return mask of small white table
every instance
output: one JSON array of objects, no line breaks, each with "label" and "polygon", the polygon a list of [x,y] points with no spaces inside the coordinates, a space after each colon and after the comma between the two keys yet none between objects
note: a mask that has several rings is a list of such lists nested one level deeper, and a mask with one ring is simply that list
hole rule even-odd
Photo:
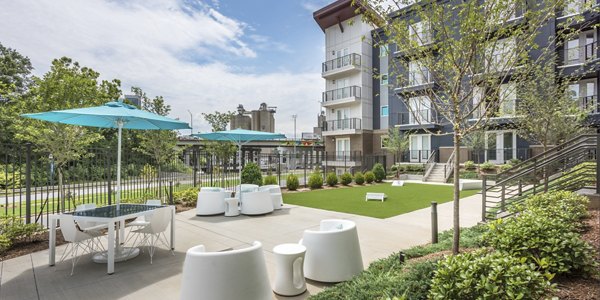
[{"label": "small white table", "polygon": [[272,252],[275,254],[276,270],[275,280],[273,286],[273,291],[277,294],[287,296],[294,296],[302,294],[306,291],[306,284],[304,276],[303,267],[304,260],[306,249],[303,245],[289,243],[291,244],[281,244],[274,247]]},{"label": "small white table", "polygon": [[227,216],[238,216],[240,215],[239,204],[239,199],[235,198],[227,198],[225,199],[226,209],[224,215]]},{"label": "small white table", "polygon": [[[107,274],[114,274],[114,263],[132,258],[139,254],[139,249],[137,251],[123,250],[120,245],[120,240],[123,240],[125,220],[134,218],[145,215],[151,214],[153,210],[163,206],[158,206],[139,204],[121,204],[119,208],[115,205],[101,207],[94,209],[77,212],[72,213],[75,221],[86,221],[100,223],[104,223],[108,225],[108,245],[106,254],[104,254],[107,265]],[[56,226],[59,215],[51,215],[49,220],[50,222],[49,245],[49,266],[55,266],[56,246]],[[170,244],[171,250],[174,250],[175,236],[175,206],[170,206],[172,213],[171,217],[170,240]],[[120,227],[120,230],[114,229]],[[101,258],[95,258],[101,261]],[[114,231],[118,231],[116,235]]]}]

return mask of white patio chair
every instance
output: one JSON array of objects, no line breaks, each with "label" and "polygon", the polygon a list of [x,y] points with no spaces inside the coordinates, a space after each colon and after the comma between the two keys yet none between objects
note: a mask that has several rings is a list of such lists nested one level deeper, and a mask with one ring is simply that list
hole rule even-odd
[{"label": "white patio chair", "polygon": [[265,214],[273,212],[273,204],[270,193],[266,191],[259,191],[255,192],[251,192],[243,193],[241,204],[241,214],[250,215],[258,215]]},{"label": "white patio chair", "polygon": [[256,240],[250,248],[220,252],[207,252],[203,245],[196,246],[188,249],[184,263],[180,299],[184,300],[201,299],[221,300],[240,299],[267,300],[273,298],[261,243]]},{"label": "white patio chair", "polygon": [[72,265],[71,274],[72,277],[75,265],[79,261],[80,257],[79,254],[94,253],[94,239],[103,235],[98,231],[85,232],[78,230],[76,224],[72,215],[63,214],[59,216],[60,228],[64,238],[69,244],[66,245],[65,251],[61,257],[60,262],[64,261],[68,257],[70,257]]},{"label": "white patio chair", "polygon": [[[128,223],[126,223],[125,227],[131,227],[138,226],[136,227],[143,226],[147,226],[149,223],[145,216],[140,216]],[[151,206],[160,206],[162,205],[162,201],[158,199],[150,199],[145,202],[146,205]],[[151,213],[150,211],[149,216]]]},{"label": "white patio chair", "polygon": [[[107,224],[88,221],[78,221],[77,224],[81,230],[86,231],[99,231],[99,230],[108,228]],[[96,208],[96,204],[92,203],[77,205],[75,211],[77,212],[94,209]]]},{"label": "white patio chair", "polygon": [[224,213],[226,209],[225,198],[227,197],[227,193],[223,191],[210,191],[206,192],[201,190],[198,194],[196,209],[196,215],[199,216],[222,214]]},{"label": "white patio chair", "polygon": [[304,264],[305,277],[316,281],[325,282],[339,282],[349,280],[355,275],[359,274],[363,269],[363,264],[356,226],[354,222],[346,220],[328,219],[320,221],[320,230],[305,230],[300,244],[304,245],[307,249]]},{"label": "white patio chair", "polygon": [[200,190],[200,192],[222,192],[226,190],[224,188],[216,187],[201,187]]},{"label": "white patio chair", "polygon": [[277,185],[264,185],[266,186],[261,186],[258,191],[268,191],[270,194],[273,205],[273,208],[276,210],[281,209],[283,205],[283,202],[281,190],[279,186]]},{"label": "white patio chair", "polygon": [[[136,230],[131,231],[131,234],[134,234],[141,238],[139,245],[135,246],[149,246],[150,263],[152,264],[155,249],[159,243],[167,247],[174,256],[174,253],[170,246],[168,241],[164,232],[166,231],[171,219],[171,208],[167,207],[163,207],[153,210],[152,215],[148,219],[148,225]],[[135,242],[140,238],[136,238],[133,243],[135,245]]]}]

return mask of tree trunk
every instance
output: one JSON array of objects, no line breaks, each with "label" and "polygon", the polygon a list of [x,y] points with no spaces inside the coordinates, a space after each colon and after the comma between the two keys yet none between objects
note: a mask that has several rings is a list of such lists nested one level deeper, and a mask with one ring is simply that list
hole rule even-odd
[{"label": "tree trunk", "polygon": [[65,199],[63,181],[63,177],[62,168],[60,167],[57,168],[58,176],[58,183],[60,207],[60,211],[64,213],[65,211]]},{"label": "tree trunk", "polygon": [[458,254],[459,252],[460,229],[459,210],[460,205],[459,202],[460,197],[459,184],[460,143],[458,132],[455,130],[453,135],[454,145],[454,165],[453,174],[454,184],[453,207],[453,244],[452,248],[453,254]]}]

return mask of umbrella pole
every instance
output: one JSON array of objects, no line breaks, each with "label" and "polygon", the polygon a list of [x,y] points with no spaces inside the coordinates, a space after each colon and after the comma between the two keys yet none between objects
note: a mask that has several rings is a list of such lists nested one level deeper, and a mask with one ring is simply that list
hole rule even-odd
[{"label": "umbrella pole", "polygon": [[118,139],[117,160],[117,184],[116,199],[117,209],[121,208],[120,207],[121,189],[121,148],[122,132],[123,122],[119,120],[118,122],[117,120],[118,132]]},{"label": "umbrella pole", "polygon": [[239,181],[240,190],[240,194],[239,199],[241,203],[241,197],[242,191],[241,187],[242,181],[242,164],[241,160],[242,156],[242,144],[240,143],[238,143],[238,163],[239,177],[240,183]]}]

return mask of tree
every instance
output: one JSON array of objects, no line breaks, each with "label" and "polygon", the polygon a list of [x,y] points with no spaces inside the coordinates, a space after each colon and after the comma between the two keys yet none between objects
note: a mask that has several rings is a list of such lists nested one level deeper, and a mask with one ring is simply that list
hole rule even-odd
[{"label": "tree", "polygon": [[[225,184],[224,167],[225,163],[236,153],[236,146],[232,142],[226,141],[220,142],[209,142],[205,145],[207,152],[215,157],[217,161],[216,165],[212,163],[212,168],[218,172],[216,173],[221,173],[221,181],[223,186]],[[223,113],[216,111],[213,113],[202,113],[203,116],[210,125],[213,132],[222,131],[226,130],[226,128],[233,115],[233,112],[229,112]]]},{"label": "tree", "polygon": [[[133,149],[146,155],[152,159],[156,165],[156,175],[158,183],[158,196],[162,198],[161,167],[174,159],[179,154],[180,150],[177,146],[177,135],[175,131],[171,130],[145,130],[138,132],[137,136],[139,140],[139,145]],[[132,87],[131,91],[141,98],[142,109],[163,116],[167,116],[171,110],[170,105],[166,104],[162,96],[158,96],[152,99],[148,98],[141,88],[137,87]]]},{"label": "tree", "polygon": [[[425,1],[399,0],[393,1],[383,0],[359,1],[361,6],[370,8],[362,10],[364,19],[372,24],[381,28],[387,40],[377,42],[380,46],[386,43],[396,46],[401,56],[390,60],[390,77],[395,79],[394,84],[400,88],[400,99],[418,123],[430,122],[429,118],[423,118],[423,112],[435,111],[452,130],[455,157],[453,164],[454,190],[453,203],[453,253],[459,253],[460,224],[459,219],[459,179],[460,145],[464,136],[472,132],[484,129],[491,117],[514,114],[514,103],[508,100],[514,91],[514,84],[506,86],[502,83],[519,81],[523,74],[528,74],[529,60],[544,61],[544,56],[554,51],[555,40],[548,40],[541,44],[536,40],[542,27],[554,28],[554,24],[547,21],[555,17],[555,12],[566,3],[562,0],[544,0],[529,2],[519,0],[467,1]],[[567,30],[558,30],[562,36]],[[410,89],[401,89],[408,86],[414,87]],[[431,134],[443,134],[438,131]]]},{"label": "tree", "polygon": [[9,143],[13,142],[15,133],[12,125],[14,121],[18,116],[16,105],[27,92],[32,82],[32,77],[31,72],[33,68],[28,57],[22,55],[15,50],[4,46],[0,42],[0,128],[2,128],[2,133],[0,136],[0,143]]},{"label": "tree", "polygon": [[[52,110],[76,108],[98,105],[120,96],[120,82],[116,80],[98,82],[99,74],[90,68],[80,66],[77,62],[73,62],[70,58],[62,58],[53,60],[50,71],[41,78],[34,78],[30,91],[17,105],[19,112],[24,113],[42,112]],[[22,118],[17,118],[13,124],[17,139],[34,144],[37,151],[46,155],[51,154],[58,174],[59,195],[61,210],[65,211],[65,201],[63,183],[63,169],[68,162],[90,156],[87,149],[90,144],[103,138],[98,129],[93,129],[76,126],[46,122]]]},{"label": "tree", "polygon": [[[586,108],[592,109],[593,103],[579,103],[580,99],[570,93],[569,86],[570,81],[576,81],[577,77],[569,78],[559,78],[554,70],[554,65],[550,64],[533,66],[529,77],[520,82],[519,89],[521,102],[517,109],[517,117],[514,121],[517,126],[519,134],[529,140],[541,144],[544,152],[548,150],[549,145],[557,145],[571,138],[584,131],[584,123],[587,113]],[[548,171],[546,166],[543,171],[544,183],[544,189],[548,190]],[[552,105],[548,104],[548,99],[552,99]]]},{"label": "tree", "polygon": [[396,128],[389,128],[387,138],[383,140],[383,145],[386,151],[396,156],[399,162],[403,152],[409,149],[409,132],[402,133]]}]

